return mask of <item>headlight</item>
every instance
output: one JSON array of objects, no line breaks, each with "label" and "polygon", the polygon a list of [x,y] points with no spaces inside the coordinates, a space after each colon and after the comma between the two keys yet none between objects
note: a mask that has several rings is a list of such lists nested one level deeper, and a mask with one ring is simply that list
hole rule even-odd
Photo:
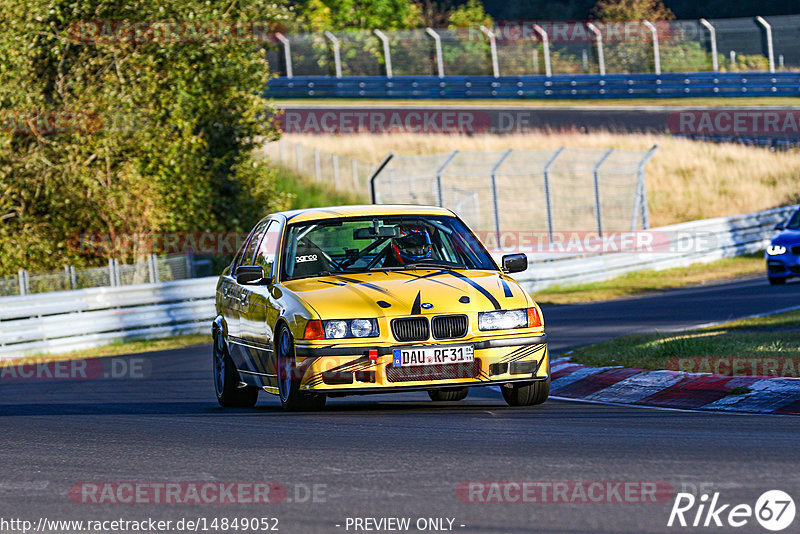
[{"label": "headlight", "polygon": [[479,330],[503,330],[528,327],[528,323],[526,310],[509,310],[505,311],[480,312],[478,316]]},{"label": "headlight", "polygon": [[770,245],[767,249],[767,254],[770,255],[779,255],[784,254],[787,250],[785,246],[779,245]]},{"label": "headlight", "polygon": [[376,319],[353,319],[351,320],[335,320],[323,321],[325,339],[331,339],[374,337],[379,336],[379,328]]}]

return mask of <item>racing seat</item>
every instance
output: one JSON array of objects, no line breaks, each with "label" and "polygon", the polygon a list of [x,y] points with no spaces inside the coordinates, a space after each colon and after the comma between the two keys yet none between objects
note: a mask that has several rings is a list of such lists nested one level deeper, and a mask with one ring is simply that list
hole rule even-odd
[{"label": "racing seat", "polygon": [[302,277],[315,275],[323,271],[331,270],[330,262],[326,258],[321,249],[309,240],[304,238],[299,241],[296,250],[293,277]]}]

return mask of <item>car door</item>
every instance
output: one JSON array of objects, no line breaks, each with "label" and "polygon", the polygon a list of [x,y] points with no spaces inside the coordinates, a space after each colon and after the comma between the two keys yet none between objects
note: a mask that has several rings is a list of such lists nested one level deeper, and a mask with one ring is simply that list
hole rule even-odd
[{"label": "car door", "polygon": [[270,220],[263,220],[255,227],[238,258],[231,270],[231,285],[228,294],[230,305],[230,322],[228,322],[229,352],[236,368],[242,370],[248,370],[252,368],[246,364],[249,359],[248,350],[245,344],[241,329],[242,317],[249,304],[249,291],[247,287],[240,284],[236,281],[236,270],[239,266],[252,265],[256,250]]},{"label": "car door", "polygon": [[[271,293],[272,285],[266,282],[256,285],[243,286],[242,306],[240,316],[240,328],[243,344],[246,348],[246,359],[247,371],[252,372],[258,385],[278,387],[273,363],[271,363],[273,351],[273,336],[272,325],[276,323],[275,300]],[[273,220],[268,225],[255,252],[253,264],[263,268],[266,280],[273,279],[273,269],[282,227],[279,221]]]}]

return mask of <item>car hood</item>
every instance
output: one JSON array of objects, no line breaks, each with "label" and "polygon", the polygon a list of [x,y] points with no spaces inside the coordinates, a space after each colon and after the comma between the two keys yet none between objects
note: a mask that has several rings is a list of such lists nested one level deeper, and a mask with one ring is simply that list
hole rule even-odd
[{"label": "car hood", "polygon": [[772,239],[772,244],[776,245],[789,246],[800,244],[800,230],[784,230],[778,235]]},{"label": "car hood", "polygon": [[317,312],[322,319],[349,318],[364,318],[380,316],[402,316],[420,314],[462,313],[487,310],[524,308],[530,306],[532,301],[519,284],[511,278],[496,271],[474,270],[427,270],[418,270],[363,273],[308,278],[285,282],[283,286],[305,302]]}]

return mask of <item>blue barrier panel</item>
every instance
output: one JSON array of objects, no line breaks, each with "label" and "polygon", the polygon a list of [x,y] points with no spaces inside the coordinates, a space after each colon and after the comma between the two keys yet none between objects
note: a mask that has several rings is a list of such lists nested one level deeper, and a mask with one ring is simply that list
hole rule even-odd
[{"label": "blue barrier panel", "polygon": [[308,76],[289,78],[281,77],[270,80],[264,96],[272,98],[329,98],[432,99],[521,99],[530,98],[565,99],[712,97],[761,96],[800,96],[800,72],[746,72],[724,73],[705,72],[701,73],[633,74],[612,74],[603,76],[592,74],[542,76],[507,76],[495,78],[490,76],[399,76],[391,78],[380,76],[348,77]]}]

